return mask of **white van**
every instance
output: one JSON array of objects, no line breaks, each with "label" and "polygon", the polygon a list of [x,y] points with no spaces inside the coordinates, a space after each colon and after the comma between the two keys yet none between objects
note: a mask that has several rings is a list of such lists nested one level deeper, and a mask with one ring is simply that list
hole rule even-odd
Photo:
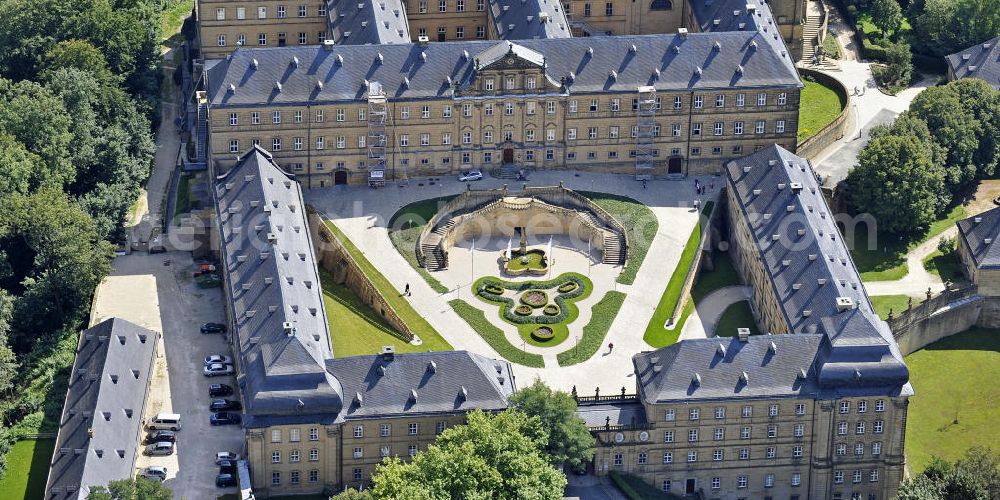
[{"label": "white van", "polygon": [[153,417],[149,422],[147,426],[149,430],[165,430],[178,431],[181,427],[180,420],[181,416],[179,414],[167,413],[160,413]]}]

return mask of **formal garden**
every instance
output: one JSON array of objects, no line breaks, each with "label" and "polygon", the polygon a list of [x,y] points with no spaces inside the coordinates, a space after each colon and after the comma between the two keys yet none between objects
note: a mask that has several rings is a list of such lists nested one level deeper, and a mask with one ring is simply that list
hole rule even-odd
[{"label": "formal garden", "polygon": [[579,310],[575,302],[588,297],[593,289],[593,285],[589,278],[577,273],[565,273],[554,279],[545,281],[508,281],[494,277],[482,277],[473,285],[477,298],[485,302],[499,306],[498,314],[504,322],[516,326],[522,340],[532,345],[543,347],[557,346],[567,339],[569,332],[568,326],[579,317]]}]

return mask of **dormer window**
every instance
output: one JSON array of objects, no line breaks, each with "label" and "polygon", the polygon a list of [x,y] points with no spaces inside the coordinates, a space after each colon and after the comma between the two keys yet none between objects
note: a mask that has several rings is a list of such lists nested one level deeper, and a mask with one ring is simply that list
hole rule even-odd
[{"label": "dormer window", "polygon": [[488,78],[484,79],[484,90],[489,91],[493,91],[495,86],[494,79],[492,78]]}]

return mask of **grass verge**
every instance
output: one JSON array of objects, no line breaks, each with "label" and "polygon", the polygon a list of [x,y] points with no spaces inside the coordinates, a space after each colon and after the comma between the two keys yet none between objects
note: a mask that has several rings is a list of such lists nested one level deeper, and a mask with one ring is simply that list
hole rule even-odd
[{"label": "grass verge", "polygon": [[450,290],[432,276],[427,269],[419,265],[416,254],[416,246],[421,232],[427,223],[442,206],[455,197],[447,196],[418,201],[404,206],[391,217],[388,223],[388,231],[389,237],[396,249],[404,258],[437,293],[445,293]]},{"label": "grass verge", "polygon": [[965,279],[961,268],[961,264],[957,255],[954,251],[944,254],[939,251],[935,251],[923,260],[923,266],[929,272],[937,276],[946,282],[950,281],[953,282],[960,281]]},{"label": "grass verge", "polygon": [[876,243],[869,248],[867,227],[861,224],[854,228],[854,236],[846,239],[854,261],[860,272],[863,281],[886,281],[902,279],[908,272],[906,261],[906,254],[909,250],[934,237],[951,227],[959,220],[967,216],[965,207],[958,205],[949,210],[945,216],[929,225],[925,230],[908,235],[899,236],[878,234]]},{"label": "grass verge", "polygon": [[392,344],[399,353],[452,350],[450,346],[439,337],[422,338],[422,345],[413,345],[402,339],[396,331],[370,306],[361,301],[359,297],[345,285],[336,283],[330,273],[321,269],[320,274],[324,299],[334,352],[337,357],[378,354],[383,346]]},{"label": "grass verge", "polygon": [[179,216],[187,213],[192,209],[192,204],[190,184],[193,179],[193,175],[185,173],[179,176],[177,190],[175,194],[175,199],[174,210],[172,219],[176,224],[180,225]]},{"label": "grass verge", "polygon": [[167,40],[180,31],[185,18],[192,12],[194,5],[194,0],[170,0],[165,2],[160,15],[160,20],[161,36],[163,40]]},{"label": "grass verge", "polygon": [[682,497],[663,491],[652,486],[640,478],[632,475],[620,473],[616,471],[610,471],[609,475],[616,487],[627,497],[631,500],[680,500]]},{"label": "grass verge", "polygon": [[952,461],[962,456],[967,449],[995,438],[995,424],[1000,418],[1000,387],[995,382],[1000,376],[1000,330],[994,329],[973,328],[934,343],[906,357],[915,396],[910,398],[907,419],[906,446],[907,463],[912,471],[923,471],[933,455]]},{"label": "grass verge", "polygon": [[503,331],[488,320],[483,312],[460,299],[453,299],[448,302],[455,312],[501,356],[511,362],[530,367],[540,368],[544,367],[544,360],[541,355],[526,352],[517,348],[508,341]]},{"label": "grass verge", "polygon": [[606,336],[625,299],[626,294],[616,291],[608,291],[603,298],[592,307],[592,318],[583,328],[583,334],[580,342],[572,348],[557,355],[557,359],[560,366],[570,366],[584,361],[590,358],[600,350]]},{"label": "grass verge", "polygon": [[810,138],[835,119],[845,107],[846,103],[837,92],[819,82],[802,79],[805,86],[800,93],[799,125],[797,141],[801,143]]},{"label": "grass verge", "polygon": [[[869,296],[870,300],[877,314],[883,319],[887,319],[890,309],[897,316],[902,312],[906,310],[909,302],[909,296],[901,294],[897,295]],[[915,302],[919,303],[919,300]]]},{"label": "grass verge", "polygon": [[650,209],[640,202],[628,197],[599,192],[579,191],[580,194],[590,199],[596,204],[608,212],[624,226],[628,232],[629,242],[631,246],[628,250],[627,262],[616,281],[623,284],[629,284],[633,283],[658,230],[658,222],[655,215]]},{"label": "grass verge", "polygon": [[[673,344],[677,339],[683,327],[683,322],[675,318],[676,323],[673,329],[669,330],[664,327],[676,307],[677,303],[680,299],[685,280],[696,255],[701,239],[703,220],[710,216],[714,203],[709,200],[705,205],[702,211],[702,217],[699,217],[686,243],[676,267],[662,295],[644,334],[644,341],[654,348],[658,348]],[[684,320],[690,312],[688,304],[693,311],[693,300],[689,300],[682,312],[681,316]]]},{"label": "grass verge", "polygon": [[711,257],[714,268],[712,271],[702,270],[692,288],[690,293],[692,298],[696,304],[710,293],[721,288],[732,286],[739,286],[742,284],[739,275],[734,266],[729,253],[723,252],[713,251]]},{"label": "grass verge", "polygon": [[724,311],[716,324],[715,335],[719,337],[731,337],[736,336],[738,328],[749,328],[751,335],[758,335],[761,333],[756,324],[749,302],[745,299],[728,306]]},{"label": "grass verge", "polygon": [[326,225],[343,246],[353,259],[407,326],[427,344],[446,346],[443,350],[449,350],[453,349],[447,342],[421,315],[417,313],[397,289],[371,263],[363,254],[332,221],[323,221]]},{"label": "grass verge", "polygon": [[44,498],[44,492],[49,470],[49,465],[55,445],[55,439],[23,439],[14,444],[6,456],[7,464],[7,470],[4,477],[0,482],[0,498],[11,499],[40,500]]}]

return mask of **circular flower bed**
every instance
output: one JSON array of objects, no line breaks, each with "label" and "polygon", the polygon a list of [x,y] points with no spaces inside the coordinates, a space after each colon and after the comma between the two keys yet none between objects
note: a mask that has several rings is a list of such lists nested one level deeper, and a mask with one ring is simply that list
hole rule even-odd
[{"label": "circular flower bed", "polygon": [[560,306],[553,304],[549,304],[544,307],[543,312],[545,315],[552,316],[558,315],[560,311]]},{"label": "circular flower bed", "polygon": [[532,332],[532,336],[535,340],[542,341],[546,341],[551,340],[554,336],[554,331],[550,328],[545,326],[541,326]]},{"label": "circular flower bed", "polygon": [[569,282],[564,283],[557,288],[560,293],[567,293],[574,290],[579,286],[575,282],[571,281],[567,281]]},{"label": "circular flower bed", "polygon": [[536,308],[545,306],[548,302],[548,296],[544,291],[538,290],[528,290],[521,295],[520,300],[523,304]]},{"label": "circular flower bed", "polygon": [[518,305],[515,309],[515,313],[522,316],[528,316],[532,314],[533,310],[530,306],[521,304],[523,305]]}]

